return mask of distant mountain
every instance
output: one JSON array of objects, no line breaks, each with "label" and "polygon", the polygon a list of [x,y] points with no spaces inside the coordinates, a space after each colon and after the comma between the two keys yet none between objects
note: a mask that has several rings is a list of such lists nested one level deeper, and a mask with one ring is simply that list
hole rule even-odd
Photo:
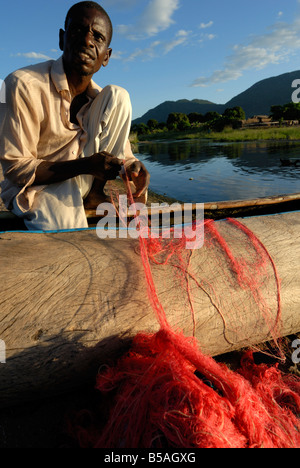
[{"label": "distant mountain", "polygon": [[230,107],[241,106],[245,111],[247,118],[256,115],[269,115],[271,106],[276,105],[283,105],[291,101],[292,94],[295,89],[292,86],[292,82],[296,79],[300,79],[300,71],[295,71],[293,72],[287,73],[260,81],[242,93],[238,95],[226,103],[226,107]]},{"label": "distant mountain", "polygon": [[206,114],[207,112],[214,111],[221,113],[225,110],[224,105],[220,105],[207,101],[203,100],[195,99],[191,101],[189,100],[184,99],[176,101],[167,101],[150,110],[140,118],[135,119],[132,123],[135,124],[143,123],[147,124],[148,120],[153,119],[157,120],[159,122],[166,122],[169,114],[175,112],[187,114],[194,112],[197,112],[202,114]]},{"label": "distant mountain", "polygon": [[159,122],[166,122],[169,114],[173,112],[178,112],[188,114],[194,112],[204,114],[210,111],[215,111],[222,114],[226,108],[238,106],[242,107],[246,114],[246,118],[250,118],[254,115],[268,115],[272,105],[283,105],[291,101],[291,97],[294,90],[291,85],[295,79],[300,79],[300,70],[283,74],[260,81],[255,84],[223,105],[213,103],[209,101],[195,99],[191,101],[184,99],[176,101],[167,101],[150,110],[140,118],[134,120],[132,124],[147,123],[149,119],[155,119]]}]

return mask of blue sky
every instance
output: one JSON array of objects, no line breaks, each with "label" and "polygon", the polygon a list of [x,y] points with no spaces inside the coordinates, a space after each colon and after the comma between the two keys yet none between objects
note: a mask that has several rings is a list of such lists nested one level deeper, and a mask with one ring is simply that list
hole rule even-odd
[{"label": "blue sky", "polygon": [[[111,83],[125,87],[130,92],[133,108],[133,118],[140,117],[150,109],[167,100],[190,99],[204,99],[223,104],[261,79],[300,69],[300,0],[294,0],[186,0],[103,0],[100,4],[108,11],[114,24],[113,53],[109,66],[94,75],[94,80],[101,86]],[[4,79],[6,75],[18,68],[44,60],[58,58],[61,53],[58,47],[58,31],[63,25],[67,9],[76,2],[71,0],[14,0],[10,2],[0,0],[1,8],[0,26],[2,41],[0,45],[0,78]]]}]

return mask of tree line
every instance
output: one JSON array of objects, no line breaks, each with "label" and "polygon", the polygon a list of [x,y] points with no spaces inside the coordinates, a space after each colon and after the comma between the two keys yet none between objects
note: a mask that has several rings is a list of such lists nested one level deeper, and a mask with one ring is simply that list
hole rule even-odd
[{"label": "tree line", "polygon": [[284,105],[275,105],[271,107],[271,113],[270,117],[271,117],[273,121],[280,121],[278,122],[285,121],[300,121],[300,103],[295,103],[291,102]]},{"label": "tree line", "polygon": [[[222,131],[227,127],[235,129],[241,128],[245,118],[245,113],[241,106],[235,106],[237,107],[227,108],[222,115],[215,111],[208,112],[204,115],[200,113],[195,112],[187,114],[174,112],[169,114],[166,122],[159,122],[154,119],[149,119],[147,123],[133,124],[131,131],[138,135],[142,135],[172,131],[185,131],[194,128],[200,128],[204,131]],[[278,122],[296,120],[300,121],[300,103],[295,103],[291,102],[284,105],[277,105],[271,106],[270,113],[270,118],[274,121]]]},{"label": "tree line", "polygon": [[215,111],[208,112],[204,115],[200,113],[194,112],[187,114],[174,112],[169,114],[166,122],[159,122],[154,119],[149,119],[147,123],[134,124],[131,130],[139,135],[144,134],[155,133],[161,131],[183,131],[199,127],[205,130],[208,129],[219,131],[223,130],[226,126],[230,126],[233,128],[240,128],[245,117],[245,111],[240,107],[227,108],[222,115]]}]

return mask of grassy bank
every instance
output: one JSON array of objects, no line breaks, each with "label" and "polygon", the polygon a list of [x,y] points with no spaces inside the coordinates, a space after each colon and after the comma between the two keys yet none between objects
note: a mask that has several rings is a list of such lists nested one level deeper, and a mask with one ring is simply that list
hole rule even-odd
[{"label": "grassy bank", "polygon": [[236,130],[226,129],[222,132],[212,132],[208,134],[205,138],[209,138],[215,141],[233,142],[244,141],[271,140],[284,140],[293,141],[300,140],[300,127],[279,127],[277,128],[265,128],[261,129],[257,128],[253,129],[244,129]]},{"label": "grassy bank", "polygon": [[185,131],[167,132],[154,132],[150,134],[137,136],[136,134],[131,134],[131,139],[132,143],[147,141],[164,140],[183,140],[202,139],[200,138],[209,139],[214,141],[229,142],[256,141],[259,140],[271,140],[300,141],[300,126],[295,127],[287,127],[265,128],[256,128],[252,129],[248,128],[238,130],[226,129],[221,132],[212,132],[199,131],[199,128]]}]

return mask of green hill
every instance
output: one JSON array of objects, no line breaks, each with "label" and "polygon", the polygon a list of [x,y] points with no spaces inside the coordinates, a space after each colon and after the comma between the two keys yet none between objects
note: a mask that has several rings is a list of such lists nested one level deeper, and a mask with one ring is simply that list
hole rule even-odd
[{"label": "green hill", "polygon": [[293,93],[292,82],[296,79],[300,79],[300,70],[269,78],[258,82],[240,94],[233,98],[225,104],[218,104],[203,100],[195,99],[191,101],[184,99],[176,101],[167,101],[150,110],[141,117],[133,121],[133,124],[147,123],[149,119],[155,119],[159,122],[166,122],[169,114],[173,112],[178,112],[188,114],[194,112],[204,114],[210,111],[215,111],[222,114],[226,108],[241,106],[244,110],[247,118],[257,115],[268,115],[272,105],[283,105],[291,101],[292,91]]},{"label": "green hill", "polygon": [[222,113],[225,109],[224,105],[220,105],[207,101],[203,100],[195,99],[191,101],[184,99],[176,101],[167,101],[150,110],[140,118],[134,120],[132,124],[147,123],[149,119],[154,119],[160,122],[166,122],[169,114],[174,112],[178,112],[188,114],[193,112],[197,112],[203,114],[212,111],[216,111]]},{"label": "green hill", "polygon": [[241,106],[245,111],[247,118],[256,115],[269,115],[271,106],[276,105],[284,105],[291,101],[291,97],[294,90],[292,87],[292,82],[296,79],[300,79],[300,71],[295,71],[293,72],[287,73],[260,81],[242,93],[238,95],[226,103],[226,107],[230,107]]}]

